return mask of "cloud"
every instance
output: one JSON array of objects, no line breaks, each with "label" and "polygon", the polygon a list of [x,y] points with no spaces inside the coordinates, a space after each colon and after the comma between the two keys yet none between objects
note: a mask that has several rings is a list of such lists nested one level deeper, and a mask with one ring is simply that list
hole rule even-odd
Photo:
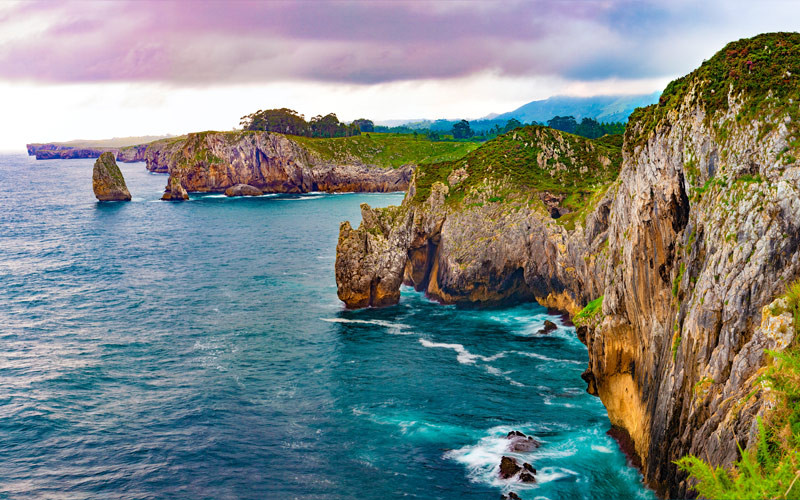
[{"label": "cloud", "polygon": [[779,2],[753,7],[733,2],[545,1],[461,2],[416,1],[412,2],[305,1],[295,2],[196,2],[136,0],[115,2],[22,2],[4,5],[0,12],[0,79],[8,81],[61,82],[157,82],[185,86],[303,81],[364,84],[460,77],[487,71],[512,77],[560,77],[587,80],[618,78],[655,78],[684,73],[723,45],[731,33],[746,32],[749,26],[789,25],[787,11],[799,10],[791,3]]}]

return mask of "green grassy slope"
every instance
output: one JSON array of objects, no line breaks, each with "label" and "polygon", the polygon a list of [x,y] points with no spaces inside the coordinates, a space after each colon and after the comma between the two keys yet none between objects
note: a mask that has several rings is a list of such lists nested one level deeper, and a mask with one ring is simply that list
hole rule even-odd
[{"label": "green grassy slope", "polygon": [[385,167],[397,167],[407,164],[421,165],[438,162],[456,160],[478,147],[479,143],[446,141],[432,142],[421,136],[373,133],[353,137],[325,139],[288,136],[292,140],[304,146],[311,152],[326,161],[345,163],[357,159],[364,163]]},{"label": "green grassy slope", "polygon": [[560,205],[573,212],[558,219],[563,224],[573,223],[576,216],[583,215],[598,195],[603,193],[618,175],[621,164],[621,151],[618,138],[606,137],[594,140],[584,138],[542,126],[527,126],[505,134],[483,145],[459,160],[426,165],[418,170],[415,201],[424,201],[429,195],[434,182],[448,183],[448,178],[456,170],[467,174],[463,180],[451,187],[448,200],[451,204],[473,199],[488,185],[492,186],[493,195],[489,201],[500,201],[545,192],[564,198]]}]

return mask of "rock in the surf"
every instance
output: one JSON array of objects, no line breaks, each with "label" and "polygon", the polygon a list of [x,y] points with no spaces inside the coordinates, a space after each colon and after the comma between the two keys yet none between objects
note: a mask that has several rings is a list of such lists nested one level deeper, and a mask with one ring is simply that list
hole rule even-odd
[{"label": "rock in the surf", "polygon": [[180,179],[176,176],[170,176],[170,177],[164,193],[161,199],[169,201],[181,201],[189,199],[188,193],[182,185]]},{"label": "rock in the surf", "polygon": [[512,457],[504,456],[501,458],[500,469],[499,474],[502,479],[510,479],[512,478],[523,469],[518,465],[517,461]]},{"label": "rock in the surf", "polygon": [[248,196],[259,196],[264,194],[263,191],[256,187],[246,184],[237,184],[230,187],[225,190],[225,195],[229,197]]},{"label": "rock in the surf", "polygon": [[545,320],[544,325],[544,327],[537,333],[542,334],[548,334],[553,331],[557,330],[557,325],[549,320]]},{"label": "rock in the surf", "polygon": [[540,443],[531,437],[526,435],[519,431],[512,431],[508,433],[507,438],[510,442],[508,448],[509,451],[514,452],[529,452],[539,447]]},{"label": "rock in the surf", "polygon": [[522,500],[515,492],[511,491],[506,494],[502,495],[502,500]]},{"label": "rock in the surf", "polygon": [[94,194],[99,201],[131,201],[131,195],[127,188],[125,181],[112,153],[106,151],[96,160],[93,170],[92,182]]}]

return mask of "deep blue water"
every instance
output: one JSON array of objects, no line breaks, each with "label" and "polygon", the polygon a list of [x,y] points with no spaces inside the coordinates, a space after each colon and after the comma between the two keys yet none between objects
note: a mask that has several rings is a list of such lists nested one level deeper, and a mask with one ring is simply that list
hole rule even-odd
[{"label": "deep blue water", "polygon": [[[141,163],[120,165],[135,199],[130,203],[95,203],[91,188],[92,160],[36,161],[21,154],[0,157],[0,498],[226,499],[231,498],[385,499],[389,498],[498,499],[503,491],[514,490],[524,498],[654,498],[605,432],[610,426],[601,401],[585,393],[580,374],[587,364],[587,351],[567,326],[548,336],[537,334],[548,314],[536,303],[502,310],[466,311],[432,303],[414,291],[405,289],[400,305],[379,310],[345,311],[337,298],[333,270],[339,221],[347,219],[358,225],[360,202],[379,206],[400,203],[401,194],[311,195],[229,199],[216,195],[196,196],[182,205],[158,201],[167,177],[147,173]],[[496,479],[496,468],[507,444],[503,436],[513,428],[533,435],[544,443],[540,449],[520,456],[537,467],[539,484],[525,487]]]}]

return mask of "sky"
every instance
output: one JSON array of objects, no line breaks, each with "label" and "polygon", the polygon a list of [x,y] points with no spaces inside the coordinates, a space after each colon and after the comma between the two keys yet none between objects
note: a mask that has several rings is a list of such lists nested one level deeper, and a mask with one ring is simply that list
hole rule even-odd
[{"label": "sky", "polygon": [[203,130],[229,130],[238,126],[240,117],[259,109],[289,107],[309,117],[334,111],[342,121],[365,117],[376,121],[427,118],[474,118],[510,111],[530,101],[560,95],[644,94],[663,89],[671,79],[688,73],[730,41],[768,31],[797,31],[800,7],[799,1],[682,1],[563,0],[559,1],[234,1],[0,1],[0,111],[3,123],[0,150],[21,150],[25,143],[144,135],[175,134]]}]

